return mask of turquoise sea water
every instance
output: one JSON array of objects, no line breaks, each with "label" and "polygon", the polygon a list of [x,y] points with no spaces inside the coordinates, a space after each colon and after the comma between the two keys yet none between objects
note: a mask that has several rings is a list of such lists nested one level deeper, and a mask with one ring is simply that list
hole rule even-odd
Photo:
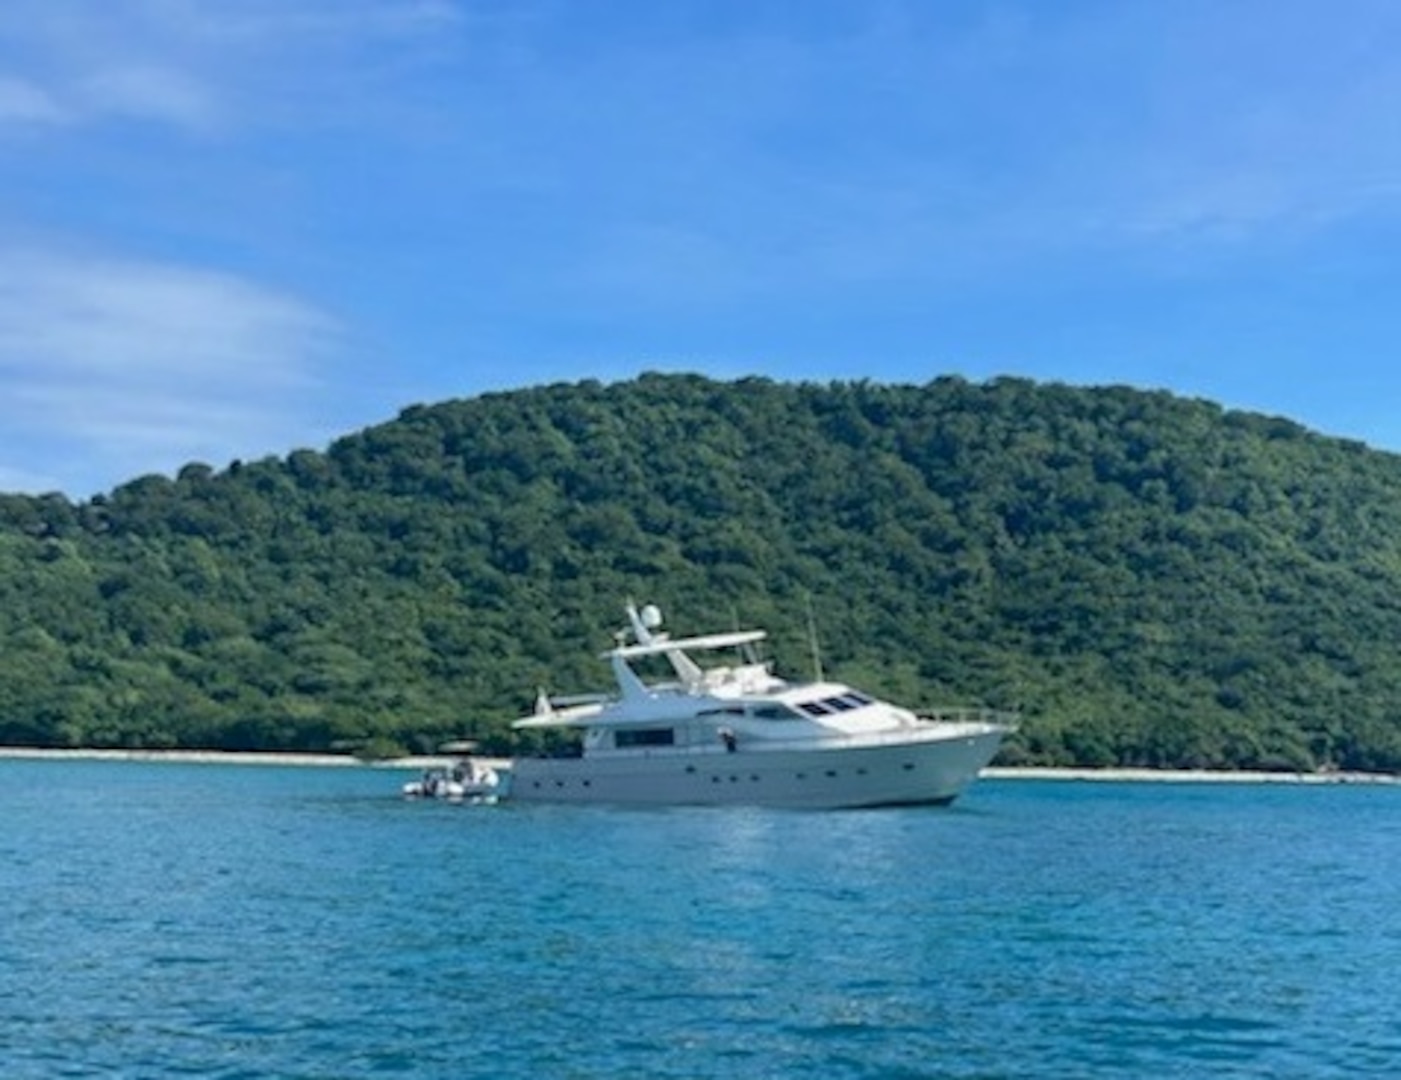
[{"label": "turquoise sea water", "polygon": [[1401,788],[1148,785],[985,780],[952,808],[810,813],[742,809],[480,808],[400,802],[402,775],[389,771],[148,763],[0,761],[0,1076],[29,1077],[825,1077],[1340,1077],[1401,1075]]}]

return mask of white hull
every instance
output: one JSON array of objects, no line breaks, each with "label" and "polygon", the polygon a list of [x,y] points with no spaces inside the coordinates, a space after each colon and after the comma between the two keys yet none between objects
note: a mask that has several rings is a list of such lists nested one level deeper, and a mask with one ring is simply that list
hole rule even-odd
[{"label": "white hull", "polygon": [[479,767],[467,762],[453,768],[443,767],[428,769],[420,779],[402,785],[402,794],[407,799],[424,799],[479,803],[497,801],[502,785],[501,778],[493,768]]},{"label": "white hull", "polygon": [[402,790],[405,799],[441,800],[451,802],[492,803],[497,801],[499,793],[496,781],[489,785],[476,784],[468,785],[453,783],[427,788],[420,781],[404,784]]},{"label": "white hull", "polygon": [[775,742],[727,752],[722,746],[648,750],[592,755],[582,758],[525,758],[514,761],[507,784],[512,801],[532,801],[679,805],[739,804],[818,809],[948,803],[958,796],[995,754],[1007,728],[993,723],[948,724],[899,737],[852,737],[796,746]]}]

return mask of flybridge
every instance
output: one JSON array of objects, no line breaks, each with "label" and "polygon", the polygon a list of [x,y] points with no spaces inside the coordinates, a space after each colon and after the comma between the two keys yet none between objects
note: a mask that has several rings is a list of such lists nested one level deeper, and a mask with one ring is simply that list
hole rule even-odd
[{"label": "flybridge", "polygon": [[606,659],[614,656],[624,659],[631,659],[689,650],[714,650],[747,645],[766,639],[766,631],[754,630],[714,634],[672,640],[663,636],[655,637],[647,643],[619,646],[600,655]]},{"label": "flybridge", "polygon": [[[649,699],[661,686],[648,686],[629,665],[630,660],[662,655],[666,658],[683,687],[689,692],[718,692],[720,687],[757,692],[772,688],[766,684],[774,681],[766,665],[759,662],[752,652],[745,652],[745,663],[735,667],[718,666],[707,669],[688,656],[686,650],[707,651],[751,645],[767,636],[764,631],[755,630],[713,634],[674,639],[661,630],[662,616],[658,608],[650,603],[640,610],[630,602],[626,606],[629,626],[617,634],[617,645],[602,656],[610,662],[623,702]],[[630,634],[634,644],[625,643]]]}]

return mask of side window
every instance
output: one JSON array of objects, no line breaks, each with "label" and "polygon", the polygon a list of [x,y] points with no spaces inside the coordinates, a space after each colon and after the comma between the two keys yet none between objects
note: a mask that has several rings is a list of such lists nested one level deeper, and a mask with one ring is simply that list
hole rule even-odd
[{"label": "side window", "polygon": [[666,728],[620,729],[614,731],[614,743],[617,748],[624,748],[674,745],[675,739],[674,729]]}]

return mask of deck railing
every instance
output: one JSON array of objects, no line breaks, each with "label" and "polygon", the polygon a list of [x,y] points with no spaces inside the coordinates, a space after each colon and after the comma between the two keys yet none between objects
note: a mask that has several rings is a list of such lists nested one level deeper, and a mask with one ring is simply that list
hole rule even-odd
[{"label": "deck railing", "polygon": [[983,707],[954,707],[918,711],[916,715],[922,720],[940,723],[959,723],[972,722],[993,723],[1013,727],[1019,726],[1020,717],[1017,712]]}]

